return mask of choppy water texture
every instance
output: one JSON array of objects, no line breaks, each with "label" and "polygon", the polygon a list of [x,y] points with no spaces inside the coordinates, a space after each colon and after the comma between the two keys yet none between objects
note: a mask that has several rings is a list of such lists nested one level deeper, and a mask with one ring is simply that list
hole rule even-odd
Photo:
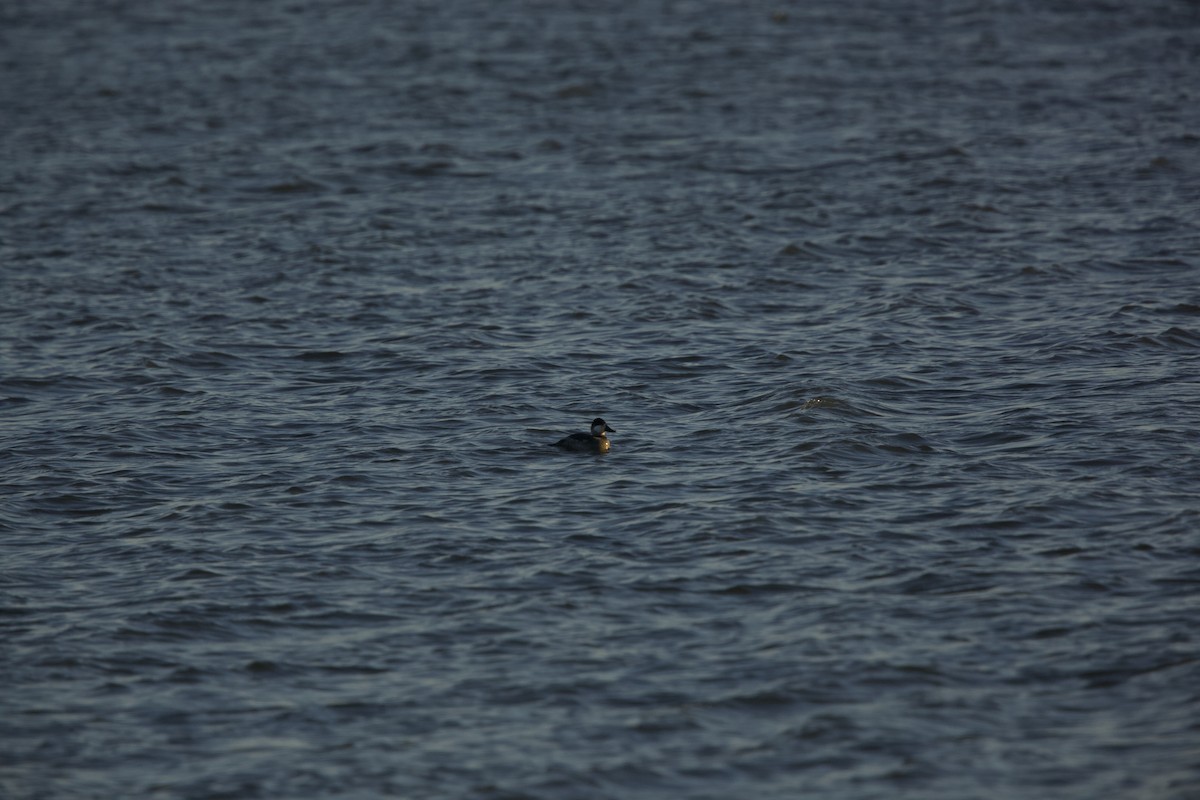
[{"label": "choppy water texture", "polygon": [[[629,2],[64,2],[17,2],[0,5],[0,431],[1,626],[0,793],[7,798],[968,798],[1195,798],[1199,792],[1200,411],[1200,4],[1184,0]],[[561,453],[548,445],[602,414],[618,432],[607,457]]]}]

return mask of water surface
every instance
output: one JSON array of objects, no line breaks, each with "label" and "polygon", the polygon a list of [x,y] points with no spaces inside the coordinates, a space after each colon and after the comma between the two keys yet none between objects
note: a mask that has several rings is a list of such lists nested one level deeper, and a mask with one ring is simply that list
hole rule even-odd
[{"label": "water surface", "polygon": [[[1188,798],[1200,793],[1198,699],[1200,268],[1200,8],[1194,2],[621,2],[172,2],[19,3],[0,9],[0,582],[0,794],[10,798],[217,797],[626,798]],[[561,453],[548,445],[602,414],[618,432],[605,457]]]}]

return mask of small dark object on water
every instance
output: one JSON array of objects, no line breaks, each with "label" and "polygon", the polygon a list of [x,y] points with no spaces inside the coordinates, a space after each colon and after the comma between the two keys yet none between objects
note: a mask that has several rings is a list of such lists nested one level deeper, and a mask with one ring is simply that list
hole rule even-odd
[{"label": "small dark object on water", "polygon": [[555,446],[571,451],[578,452],[607,453],[610,448],[610,441],[605,434],[609,432],[616,432],[601,418],[597,418],[592,421],[590,428],[590,433],[574,433],[558,441]]}]

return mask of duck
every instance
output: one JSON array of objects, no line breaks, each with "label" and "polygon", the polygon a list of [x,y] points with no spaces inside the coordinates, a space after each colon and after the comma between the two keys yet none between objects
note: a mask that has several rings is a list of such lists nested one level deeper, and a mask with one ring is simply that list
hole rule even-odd
[{"label": "duck", "polygon": [[589,433],[573,433],[556,442],[555,446],[573,452],[607,453],[610,449],[611,444],[605,433],[616,433],[603,419],[598,417],[592,421]]}]

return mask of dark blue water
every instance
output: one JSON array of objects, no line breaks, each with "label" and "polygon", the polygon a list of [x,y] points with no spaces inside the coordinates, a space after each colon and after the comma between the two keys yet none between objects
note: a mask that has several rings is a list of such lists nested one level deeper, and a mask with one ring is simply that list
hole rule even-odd
[{"label": "dark blue water", "polygon": [[[1200,796],[1200,95],[1200,5],[1189,0],[685,2],[72,2],[49,0],[0,6],[0,794],[7,798],[922,798],[1192,798]],[[561,453],[548,445],[602,414],[616,430],[608,456]]]}]

